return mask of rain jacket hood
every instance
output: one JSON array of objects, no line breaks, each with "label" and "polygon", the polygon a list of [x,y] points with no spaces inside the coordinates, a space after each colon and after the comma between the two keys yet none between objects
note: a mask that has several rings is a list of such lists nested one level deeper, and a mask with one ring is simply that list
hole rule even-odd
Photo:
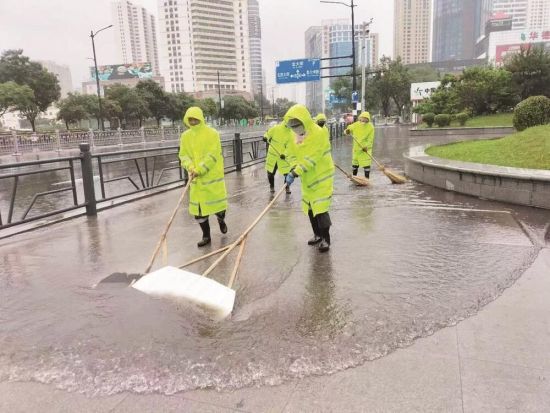
[{"label": "rain jacket hood", "polygon": [[287,123],[291,119],[298,119],[304,126],[305,130],[308,134],[315,129],[316,124],[312,118],[308,110],[304,105],[296,104],[290,108],[287,112],[284,117],[284,122]]},{"label": "rain jacket hood", "polygon": [[314,120],[316,123],[320,121],[325,121],[325,123],[327,119],[324,113],[318,113],[314,118]]},{"label": "rain jacket hood", "polygon": [[369,112],[363,112],[359,115],[358,119],[363,118],[365,118],[369,120],[370,123],[371,119],[371,116]]},{"label": "rain jacket hood", "polygon": [[[188,127],[189,128],[196,128],[205,125],[205,121],[203,112],[201,108],[199,107],[193,106],[188,109],[185,114],[183,120],[184,125]],[[191,126],[189,123],[189,118],[193,118],[197,119],[201,122],[200,124],[195,126]]]}]

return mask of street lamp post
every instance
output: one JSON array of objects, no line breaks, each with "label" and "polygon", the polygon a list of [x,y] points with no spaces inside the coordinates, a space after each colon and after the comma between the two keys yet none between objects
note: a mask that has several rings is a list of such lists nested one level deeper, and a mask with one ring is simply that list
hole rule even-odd
[{"label": "street lamp post", "polygon": [[[355,41],[355,25],[354,8],[357,6],[354,4],[354,0],[351,0],[350,4],[344,2],[338,1],[332,1],[322,0],[319,2],[323,3],[340,4],[345,6],[351,9],[351,20],[352,42],[352,92],[356,91],[357,87],[356,80],[356,64]],[[354,114],[354,120],[356,120],[357,114],[357,102],[353,102]]]},{"label": "street lamp post", "polygon": [[[369,27],[373,20],[372,17],[369,22],[364,22],[362,26],[362,43],[361,50],[362,72],[361,99],[362,104],[361,105],[361,110],[366,111],[366,99],[365,95],[366,91],[366,67],[367,63],[366,54],[366,38],[370,32]],[[371,45],[371,51],[372,49],[372,43]]]},{"label": "street lamp post", "polygon": [[93,53],[95,72],[97,91],[98,98],[99,114],[99,121],[101,130],[104,131],[104,124],[102,110],[101,96],[100,87],[99,75],[98,70],[96,54],[94,38],[100,32],[113,26],[114,25],[109,25],[95,32],[91,31],[90,35],[92,43]]},{"label": "street lamp post", "polygon": [[264,116],[263,99],[264,99],[263,94],[263,84],[261,84],[260,87],[260,116],[262,123],[264,120]]},{"label": "street lamp post", "polygon": [[217,74],[218,89],[219,107],[219,111],[218,115],[220,124],[221,126],[223,111],[222,100],[221,93],[220,74],[219,70],[218,69]]}]

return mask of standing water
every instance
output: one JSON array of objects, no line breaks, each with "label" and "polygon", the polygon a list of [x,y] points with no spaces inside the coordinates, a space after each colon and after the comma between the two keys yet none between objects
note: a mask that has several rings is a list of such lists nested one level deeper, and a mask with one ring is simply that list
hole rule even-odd
[{"label": "standing water", "polygon": [[[198,388],[230,389],[255,385],[271,385],[306,376],[328,374],[373,360],[473,314],[512,284],[533,261],[544,238],[545,212],[464,197],[411,182],[393,187],[381,173],[374,171],[371,189],[353,187],[342,174],[336,175],[331,251],[323,255],[305,244],[310,235],[308,219],[300,212],[299,185],[266,216],[249,238],[236,284],[237,298],[232,318],[216,323],[196,309],[180,303],[152,298],[122,284],[97,282],[116,271],[141,272],[178,197],[178,190],[101,212],[97,219],[80,218],[3,241],[0,262],[0,379],[50,383],[61,389],[104,395],[125,391],[168,394]],[[169,261],[173,266],[232,241],[270,201],[264,171],[260,168],[226,176],[231,199],[228,215],[229,234],[221,236],[213,224],[214,243],[209,249],[198,252],[195,244],[201,232],[186,211],[180,214],[169,237]],[[407,129],[379,128],[375,151],[383,161],[402,171],[402,154],[410,144]],[[335,160],[349,169],[350,142],[335,142]],[[233,263],[230,258],[213,274],[216,280],[226,283]],[[191,267],[195,273],[206,269],[208,262]]]}]

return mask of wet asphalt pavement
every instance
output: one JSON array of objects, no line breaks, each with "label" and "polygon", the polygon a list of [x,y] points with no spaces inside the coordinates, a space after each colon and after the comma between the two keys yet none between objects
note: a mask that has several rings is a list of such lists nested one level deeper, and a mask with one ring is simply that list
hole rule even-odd
[{"label": "wet asphalt pavement", "polygon": [[[309,221],[300,211],[299,185],[293,185],[293,194],[282,198],[249,237],[236,285],[237,297],[233,317],[223,322],[214,322],[194,307],[151,298],[121,283],[98,283],[113,272],[141,273],[180,194],[176,190],[101,212],[96,219],[76,219],[0,241],[0,381],[4,379],[50,383],[64,389],[102,395],[127,392],[168,394],[198,388],[228,389],[256,385],[276,384],[304,376],[329,374],[373,360],[473,314],[496,298],[530,266],[544,242],[549,212],[480,200],[410,182],[394,186],[379,171],[374,171],[371,189],[354,187],[339,171],[336,176],[331,231],[333,244],[330,253],[322,254],[305,244],[310,235]],[[227,220],[230,232],[222,236],[212,221],[213,244],[200,252],[195,245],[201,234],[198,226],[185,210],[176,218],[169,237],[169,263],[174,266],[233,241],[271,199],[263,169],[257,168],[226,176],[230,202]],[[401,154],[414,143],[405,128],[378,128],[375,154],[397,171],[403,171]],[[350,142],[338,141],[333,144],[335,161],[349,169]],[[236,254],[231,255],[213,274],[213,279],[226,283]],[[202,272],[212,260],[190,267],[194,272]]]}]

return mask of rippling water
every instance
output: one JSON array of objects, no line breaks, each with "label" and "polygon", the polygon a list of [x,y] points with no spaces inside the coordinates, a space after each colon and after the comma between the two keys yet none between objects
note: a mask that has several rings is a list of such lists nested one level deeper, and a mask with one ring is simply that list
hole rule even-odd
[{"label": "rippling water", "polygon": [[[472,314],[514,282],[536,257],[544,220],[543,213],[457,196],[412,183],[392,187],[382,175],[375,173],[373,188],[368,190],[352,187],[339,175],[333,211],[333,249],[323,256],[304,243],[310,237],[307,219],[299,211],[298,190],[269,213],[250,238],[237,283],[237,299],[232,319],[216,323],[193,308],[149,297],[122,284],[93,284],[114,271],[140,272],[178,195],[170,192],[145,201],[103,212],[97,220],[79,219],[2,243],[0,286],[0,380],[34,380],[89,394],[111,394],[124,391],[171,393],[198,388],[231,389],[245,386],[276,384],[302,376],[328,374],[372,360]],[[244,176],[228,176],[231,198],[229,222],[231,236],[244,228],[268,200],[262,171],[247,171]],[[192,220],[182,213],[170,238],[170,262],[177,265],[198,254],[194,245],[199,232]],[[379,146],[382,157],[400,169],[399,155],[407,143],[402,130],[387,128]],[[229,259],[213,276],[221,282],[226,281],[233,262]],[[336,144],[337,159],[344,163],[348,149]],[[218,239],[217,229],[213,249],[233,238]],[[197,273],[206,268],[207,262],[192,267]]]}]

